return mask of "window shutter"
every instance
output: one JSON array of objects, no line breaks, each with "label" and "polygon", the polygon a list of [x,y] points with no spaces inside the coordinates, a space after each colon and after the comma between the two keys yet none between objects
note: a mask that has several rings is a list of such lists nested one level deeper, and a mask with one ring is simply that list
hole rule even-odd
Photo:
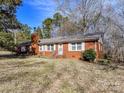
[{"label": "window shutter", "polygon": [[97,43],[95,41],[95,51],[97,51]]},{"label": "window shutter", "polygon": [[39,51],[42,51],[42,46],[39,46]]},{"label": "window shutter", "polygon": [[56,45],[54,43],[54,52],[56,49]]},{"label": "window shutter", "polygon": [[85,42],[82,42],[82,51],[85,51]]},{"label": "window shutter", "polygon": [[72,51],[71,43],[68,43],[68,51]]},{"label": "window shutter", "polygon": [[43,51],[43,45],[40,46],[40,51]]},{"label": "window shutter", "polygon": [[45,50],[43,51],[47,51],[47,45],[45,45]]}]

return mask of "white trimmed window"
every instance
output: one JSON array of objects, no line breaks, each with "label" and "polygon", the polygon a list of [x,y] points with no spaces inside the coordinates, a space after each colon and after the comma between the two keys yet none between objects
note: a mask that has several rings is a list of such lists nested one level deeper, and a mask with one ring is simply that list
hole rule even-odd
[{"label": "white trimmed window", "polygon": [[46,45],[41,45],[40,47],[40,51],[46,51]]},{"label": "white trimmed window", "polygon": [[53,44],[49,44],[48,46],[47,44],[47,51],[54,51],[55,49],[54,50],[54,45]]},{"label": "white trimmed window", "polygon": [[48,44],[50,45],[41,45],[40,47],[40,51],[54,51],[56,48],[56,46],[52,44]]},{"label": "white trimmed window", "polygon": [[51,45],[47,45],[47,50],[50,51],[51,49]]},{"label": "white trimmed window", "polygon": [[85,50],[85,48],[84,43],[69,43],[68,46],[69,51],[80,51]]},{"label": "white trimmed window", "polygon": [[77,43],[77,50],[82,50],[82,43]]},{"label": "white trimmed window", "polygon": [[76,51],[77,49],[76,50],[76,46],[77,48],[76,43],[71,43],[71,47],[72,51]]},{"label": "white trimmed window", "polygon": [[46,49],[46,45],[43,45],[42,48],[43,51],[47,50]]}]

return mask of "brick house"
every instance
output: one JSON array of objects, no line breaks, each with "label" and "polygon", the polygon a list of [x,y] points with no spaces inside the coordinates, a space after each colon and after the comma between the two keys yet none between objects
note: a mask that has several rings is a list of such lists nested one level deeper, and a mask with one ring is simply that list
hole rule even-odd
[{"label": "brick house", "polygon": [[[81,52],[82,52],[88,49],[94,49],[96,51],[97,57],[98,58],[100,58],[102,55],[103,48],[102,47],[102,33],[93,33],[89,34],[86,34],[82,36],[77,35],[73,36],[55,37],[57,38],[43,39],[39,40],[38,44],[36,45],[39,46],[35,49],[40,50],[35,54],[48,57],[53,57],[58,58],[56,57],[71,58],[80,59],[81,57]],[[27,46],[31,46],[32,44],[28,42],[29,43],[24,43],[29,45]],[[23,43],[22,46],[24,46]]]}]

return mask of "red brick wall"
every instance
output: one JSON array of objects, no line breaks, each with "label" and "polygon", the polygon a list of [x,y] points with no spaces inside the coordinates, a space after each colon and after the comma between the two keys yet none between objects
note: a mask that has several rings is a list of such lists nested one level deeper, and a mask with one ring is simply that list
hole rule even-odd
[{"label": "red brick wall", "polygon": [[52,57],[52,52],[48,51],[44,52],[46,54],[43,56]]},{"label": "red brick wall", "polygon": [[95,42],[91,41],[87,41],[86,43],[85,41],[85,50],[90,49],[95,49]]},{"label": "red brick wall", "polygon": [[64,44],[64,53],[65,57],[70,58],[80,59],[81,57],[81,52],[79,51],[68,51],[68,44]]},{"label": "red brick wall", "polygon": [[43,51],[39,53],[43,56],[50,57],[55,57],[56,52],[58,51],[57,48],[58,48],[56,44],[56,48],[55,51]]},{"label": "red brick wall", "polygon": [[[88,49],[94,49],[94,51],[96,47],[96,58],[101,58],[102,56],[102,50],[100,50],[100,46],[102,49],[102,44],[99,42],[94,42],[96,41],[92,42],[94,41],[89,41],[85,42],[85,47],[86,51]],[[96,45],[95,46],[95,44],[96,44]]]},{"label": "red brick wall", "polygon": [[[66,44],[63,44],[63,56],[61,56],[61,57],[65,58],[69,58],[80,59],[81,57],[81,52],[79,51],[68,51],[68,43],[64,43]],[[102,46],[100,43],[91,41],[92,42],[85,42],[85,50],[90,49],[94,49],[94,51],[96,46],[96,50],[97,58],[101,57],[102,51],[99,50],[99,46]],[[51,57],[58,57],[56,56],[55,56],[58,51],[58,47],[56,44],[56,51],[52,52],[51,51],[47,51],[40,53],[44,56]],[[95,46],[95,44],[96,44],[96,45]],[[59,57],[60,57],[60,56],[59,56]]]}]

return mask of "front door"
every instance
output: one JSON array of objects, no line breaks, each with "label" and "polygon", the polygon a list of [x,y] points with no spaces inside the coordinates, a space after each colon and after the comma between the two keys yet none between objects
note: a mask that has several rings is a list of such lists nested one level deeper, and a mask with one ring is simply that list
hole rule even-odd
[{"label": "front door", "polygon": [[63,44],[58,44],[58,55],[63,55]]}]

